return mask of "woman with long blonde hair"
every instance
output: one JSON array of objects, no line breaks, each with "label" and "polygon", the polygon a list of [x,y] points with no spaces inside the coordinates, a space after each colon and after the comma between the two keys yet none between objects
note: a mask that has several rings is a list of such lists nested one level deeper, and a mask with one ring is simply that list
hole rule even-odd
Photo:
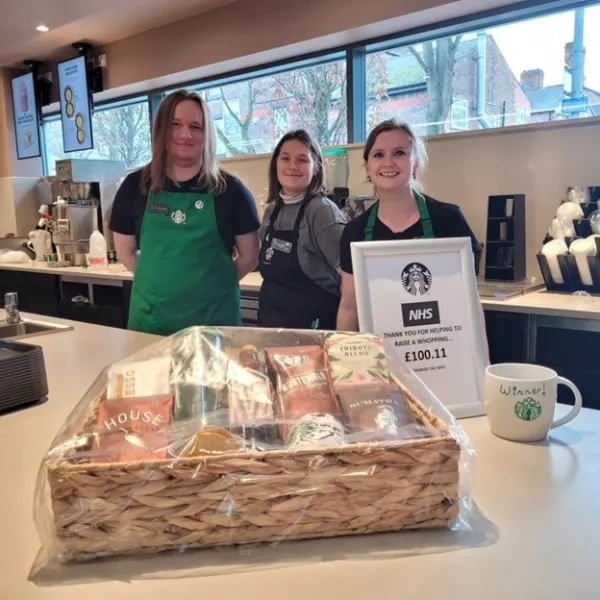
[{"label": "woman with long blonde hair", "polygon": [[453,204],[442,202],[424,194],[420,177],[427,164],[427,154],[423,140],[416,135],[409,124],[391,118],[380,123],[371,131],[365,143],[363,154],[364,166],[368,180],[372,183],[377,201],[371,208],[354,219],[346,226],[340,244],[340,263],[342,275],[341,300],[337,320],[337,329],[349,331],[359,329],[351,252],[351,242],[379,240],[397,240],[466,237],[471,238],[473,253],[479,253],[481,249],[460,208]]},{"label": "woman with long blonde hair", "polygon": [[258,265],[258,236],[259,222],[255,203],[250,193],[238,179],[220,169],[216,156],[216,140],[214,124],[206,103],[197,93],[180,90],[169,95],[160,105],[154,123],[152,138],[152,161],[143,168],[129,175],[118,190],[113,207],[110,224],[119,260],[134,273],[128,328],[133,330],[164,335],[195,325],[232,326],[241,325],[239,281]]}]

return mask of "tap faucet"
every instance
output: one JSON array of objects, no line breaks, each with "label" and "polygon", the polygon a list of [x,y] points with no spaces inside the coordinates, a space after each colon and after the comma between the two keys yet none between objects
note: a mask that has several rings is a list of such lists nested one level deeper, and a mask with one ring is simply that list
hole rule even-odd
[{"label": "tap faucet", "polygon": [[7,324],[15,324],[21,322],[21,317],[18,308],[18,294],[15,292],[9,292],[5,294],[4,303]]}]

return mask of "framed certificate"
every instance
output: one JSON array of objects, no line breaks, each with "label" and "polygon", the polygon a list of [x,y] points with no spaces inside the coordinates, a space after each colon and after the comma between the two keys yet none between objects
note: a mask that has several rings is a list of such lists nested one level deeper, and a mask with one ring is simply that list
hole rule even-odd
[{"label": "framed certificate", "polygon": [[487,358],[486,340],[476,280],[471,242],[470,238],[447,238],[449,239],[354,242],[351,247],[360,330],[377,334],[385,340],[390,355],[403,359],[456,418],[481,415],[485,413],[483,398],[483,381]]}]

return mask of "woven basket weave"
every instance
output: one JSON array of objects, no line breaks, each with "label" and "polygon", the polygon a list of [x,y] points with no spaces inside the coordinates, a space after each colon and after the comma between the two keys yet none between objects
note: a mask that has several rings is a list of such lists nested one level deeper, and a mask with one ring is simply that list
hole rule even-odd
[{"label": "woven basket weave", "polygon": [[[55,529],[61,560],[80,561],[108,555],[152,553],[178,549],[371,533],[407,529],[442,527],[451,524],[458,516],[458,497],[460,446],[450,434],[447,425],[424,408],[398,381],[407,398],[407,404],[420,423],[429,428],[434,435],[424,439],[351,445],[314,450],[250,452],[209,457],[129,463],[77,463],[64,456],[48,463],[48,472]],[[83,426],[84,433],[89,432],[94,419],[93,415]]]}]

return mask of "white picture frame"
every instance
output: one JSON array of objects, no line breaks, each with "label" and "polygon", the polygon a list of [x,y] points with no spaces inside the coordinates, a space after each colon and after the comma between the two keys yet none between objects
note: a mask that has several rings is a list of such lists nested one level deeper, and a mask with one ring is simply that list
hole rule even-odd
[{"label": "white picture frame", "polygon": [[[488,353],[481,305],[478,293],[471,241],[468,237],[431,239],[355,242],[351,243],[351,251],[360,331],[383,336],[387,344],[392,336],[401,336],[403,341],[395,340],[394,345],[421,344],[419,350],[427,349],[428,340],[447,340],[453,352],[449,360],[438,359],[439,347],[433,364],[419,368],[407,363],[409,367],[419,370],[416,374],[456,418],[485,415],[485,405],[483,399],[483,383]],[[416,313],[408,307],[433,304],[438,315],[417,330],[418,317],[407,323],[407,315],[429,313]],[[422,267],[429,271],[428,284],[425,279],[419,289],[410,291],[409,276],[412,268],[420,272]],[[452,331],[451,326],[460,333],[445,333],[446,337],[413,337],[420,332]],[[412,350],[407,349],[405,357],[415,356]],[[402,310],[396,310],[398,299]],[[405,338],[410,334],[415,341]],[[440,324],[429,329],[430,324]],[[421,303],[412,303],[421,298]]]}]

